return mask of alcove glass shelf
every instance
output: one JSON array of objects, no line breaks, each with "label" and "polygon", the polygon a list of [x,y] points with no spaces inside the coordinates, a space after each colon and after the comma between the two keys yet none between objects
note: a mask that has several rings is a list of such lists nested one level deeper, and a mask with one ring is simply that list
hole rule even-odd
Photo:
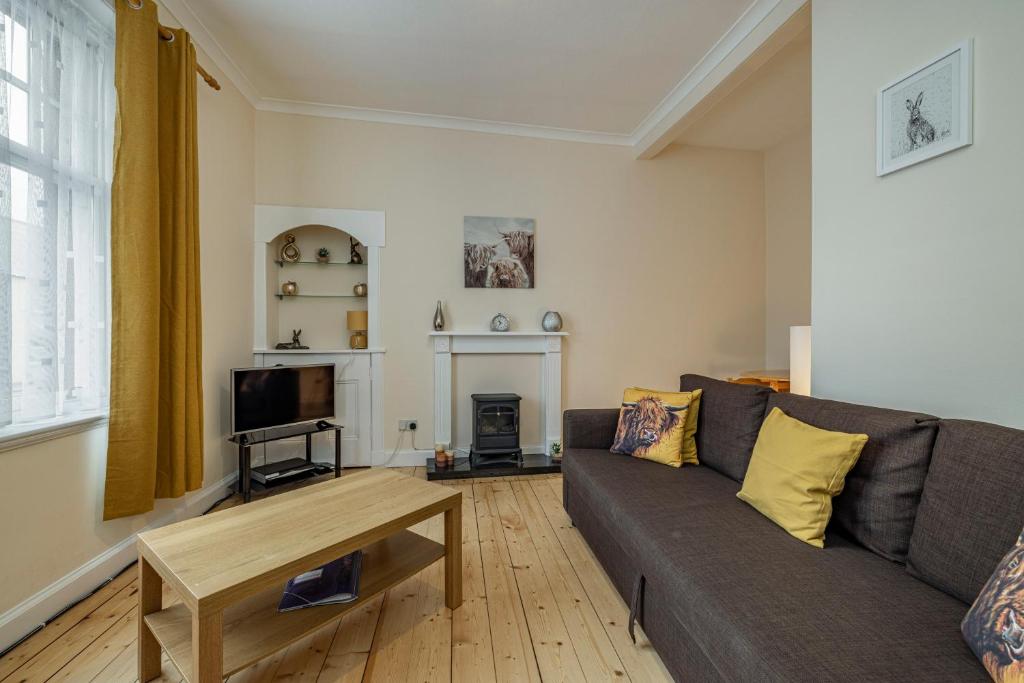
[{"label": "alcove glass shelf", "polygon": [[323,262],[312,260],[303,260],[292,262],[279,259],[275,259],[275,263],[280,267],[296,265],[338,266],[366,267],[365,263],[360,264],[349,262],[341,262],[333,261]]},{"label": "alcove glass shelf", "polygon": [[356,298],[365,299],[368,297],[351,294],[302,294],[288,295],[277,293],[274,295],[279,299],[312,298]]}]

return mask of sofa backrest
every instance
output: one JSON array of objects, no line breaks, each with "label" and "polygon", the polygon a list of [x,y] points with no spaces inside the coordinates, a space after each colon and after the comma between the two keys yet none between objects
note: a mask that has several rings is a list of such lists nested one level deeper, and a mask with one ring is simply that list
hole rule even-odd
[{"label": "sofa backrest", "polygon": [[699,462],[737,481],[743,481],[759,431],[765,415],[768,396],[773,392],[765,387],[735,384],[699,375],[687,374],[680,377],[681,391],[703,390],[698,411],[698,425],[696,435],[697,455]]},{"label": "sofa backrest", "polygon": [[834,499],[831,527],[839,527],[865,547],[890,560],[906,561],[912,534],[939,422],[938,418],[928,415],[846,403],[776,392],[768,398],[768,411],[777,406],[790,417],[826,430],[867,434],[869,438],[856,464],[846,477],[843,492]]},{"label": "sofa backrest", "polygon": [[1011,548],[1024,525],[1024,431],[985,423],[961,420],[941,420],[910,545],[907,569],[911,574],[967,603],[973,602],[1001,559]]}]

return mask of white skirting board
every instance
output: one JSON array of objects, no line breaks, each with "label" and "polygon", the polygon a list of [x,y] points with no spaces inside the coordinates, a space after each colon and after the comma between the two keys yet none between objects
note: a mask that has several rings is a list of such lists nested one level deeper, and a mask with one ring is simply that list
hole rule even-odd
[{"label": "white skirting board", "polygon": [[[137,558],[135,543],[137,534],[132,534],[52,584],[0,615],[0,651],[4,650],[43,624],[69,605],[88,595],[110,577],[121,571]],[[145,531],[199,515],[230,492],[228,490],[237,479],[236,471],[212,485],[186,495],[172,511],[139,531]]]}]

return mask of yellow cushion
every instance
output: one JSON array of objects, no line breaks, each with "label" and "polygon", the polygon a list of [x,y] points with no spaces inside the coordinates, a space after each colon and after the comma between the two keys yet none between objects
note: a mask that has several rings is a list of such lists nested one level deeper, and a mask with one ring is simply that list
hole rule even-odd
[{"label": "yellow cushion", "polygon": [[811,426],[790,417],[778,408],[774,408],[764,421],[759,433],[739,497],[798,539],[820,548],[824,547],[824,533],[832,512],[832,498],[842,491],[846,475],[856,462],[868,439],[867,435],[828,431]]},{"label": "yellow cushion", "polygon": [[691,398],[690,405],[686,414],[683,439],[681,447],[681,456],[683,464],[699,464],[697,448],[695,437],[699,413],[699,406],[702,393],[702,389],[697,389],[690,392]]},{"label": "yellow cushion", "polygon": [[[625,390],[612,452],[627,454],[679,468],[685,462],[697,463],[696,448],[693,437],[696,430],[696,406],[695,398],[699,399],[700,392],[662,392],[635,387]],[[684,445],[688,437],[690,444]]]}]

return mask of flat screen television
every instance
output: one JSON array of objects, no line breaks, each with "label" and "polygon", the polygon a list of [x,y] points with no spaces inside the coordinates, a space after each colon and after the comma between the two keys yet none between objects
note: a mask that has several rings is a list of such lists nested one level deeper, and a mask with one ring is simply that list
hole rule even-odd
[{"label": "flat screen television", "polygon": [[330,364],[231,369],[231,427],[233,434],[238,434],[329,419],[335,416],[335,364]]}]

